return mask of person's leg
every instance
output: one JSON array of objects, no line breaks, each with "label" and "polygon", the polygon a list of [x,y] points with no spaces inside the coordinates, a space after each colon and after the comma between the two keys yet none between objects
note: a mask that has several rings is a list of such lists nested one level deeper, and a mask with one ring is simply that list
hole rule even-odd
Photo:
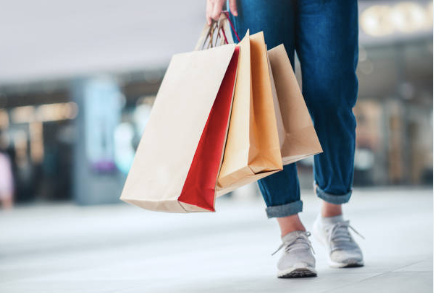
[{"label": "person's leg", "polygon": [[344,220],[342,216],[342,204],[348,202],[351,196],[354,166],[355,138],[356,121],[352,111],[357,99],[358,83],[356,72],[358,57],[358,13],[356,0],[313,0],[309,1],[298,1],[296,29],[296,49],[301,64],[303,84],[303,94],[324,152],[314,157],[314,171],[315,189],[317,196],[323,200],[323,205],[321,215],[317,217],[313,231],[320,241],[327,246],[329,264],[333,266],[342,267],[363,265],[363,258],[361,250],[349,232],[349,222]]},{"label": "person's leg", "polygon": [[266,211],[268,217],[271,218],[276,217],[279,224],[281,232],[281,237],[293,231],[304,231],[306,230],[297,214],[303,210],[303,204],[300,198],[300,190],[296,167],[295,163],[289,165],[285,165],[283,170],[274,174],[259,180],[258,183],[261,192],[267,206]]},{"label": "person's leg", "polygon": [[[289,1],[271,0],[269,1],[237,1],[238,17],[230,16],[235,28],[241,39],[249,29],[251,35],[261,31],[264,32],[265,41],[269,49],[281,44],[284,44],[291,62],[294,66],[294,35],[295,31],[294,22],[294,0]],[[258,181],[259,187],[263,196],[267,206],[266,213],[269,218],[277,217],[281,228],[282,236],[295,230],[305,230],[297,214],[302,211],[302,202],[300,199],[300,191],[296,168],[295,164],[285,166],[283,171],[274,174]]]},{"label": "person's leg", "polygon": [[[295,277],[316,276],[315,265],[315,260],[312,254],[310,241],[308,239],[309,234],[298,217],[298,213],[302,211],[302,202],[300,198],[300,191],[296,168],[295,164],[285,165],[283,170],[279,172],[258,181],[258,183],[267,207],[266,211],[268,218],[277,218],[281,231],[283,253],[278,263],[278,277]],[[270,49],[283,43],[287,51],[289,59],[294,66],[294,10],[295,0],[284,1],[280,0],[257,1],[248,0],[244,1],[237,1],[238,17],[230,16],[241,39],[249,28],[251,34],[263,31],[267,47]]]},{"label": "person's leg", "polygon": [[323,200],[322,204],[321,213],[322,217],[332,217],[340,215],[342,215],[343,211],[342,210],[342,204],[333,204]]},{"label": "person's leg", "polygon": [[352,190],[355,144],[355,135],[356,121],[352,111],[357,98],[358,84],[356,69],[358,58],[358,16],[356,0],[314,0],[310,1],[298,1],[296,49],[301,64],[303,84],[303,94],[324,152],[314,157],[314,176],[317,196],[327,202],[334,205],[340,205],[349,201]]}]

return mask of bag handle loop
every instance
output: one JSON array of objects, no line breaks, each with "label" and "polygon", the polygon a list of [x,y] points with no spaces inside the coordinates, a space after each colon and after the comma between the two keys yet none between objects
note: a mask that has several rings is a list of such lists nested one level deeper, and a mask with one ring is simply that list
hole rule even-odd
[{"label": "bag handle loop", "polygon": [[[236,32],[233,24],[229,17],[229,13],[227,11],[223,11],[220,16],[219,20],[217,21],[212,20],[211,25],[205,24],[204,28],[203,28],[198,41],[197,42],[195,47],[195,51],[214,47],[220,45],[225,44],[229,44],[229,42],[225,32],[225,24],[229,21],[230,27],[239,41],[241,40]],[[220,38],[222,34],[223,38]]]},{"label": "bag handle loop", "polygon": [[237,33],[233,23],[232,22],[230,18],[229,13],[228,11],[224,11],[221,13],[224,13],[231,27],[231,28],[235,35],[239,43],[241,40],[238,34]]}]

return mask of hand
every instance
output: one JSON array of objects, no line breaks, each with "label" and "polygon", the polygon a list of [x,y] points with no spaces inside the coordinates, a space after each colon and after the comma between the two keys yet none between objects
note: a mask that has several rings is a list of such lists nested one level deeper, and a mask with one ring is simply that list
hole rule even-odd
[{"label": "hand", "polygon": [[[208,25],[211,25],[212,20],[213,20],[217,21],[219,18],[222,11],[222,8],[225,2],[225,0],[207,0],[206,11],[206,17]],[[238,15],[237,11],[236,0],[229,0],[229,7],[231,12],[234,16]]]}]

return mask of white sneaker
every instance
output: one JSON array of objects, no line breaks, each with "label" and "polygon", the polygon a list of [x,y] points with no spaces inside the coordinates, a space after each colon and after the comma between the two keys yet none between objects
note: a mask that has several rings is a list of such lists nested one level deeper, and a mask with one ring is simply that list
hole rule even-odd
[{"label": "white sneaker", "polygon": [[313,277],[317,275],[315,268],[315,259],[312,253],[313,249],[310,241],[308,238],[311,234],[305,231],[294,231],[282,237],[282,244],[272,255],[276,254],[280,249],[284,248],[283,253],[277,265],[278,269],[277,277],[281,278]]},{"label": "white sneaker", "polygon": [[354,240],[348,229],[350,228],[357,234],[363,238],[353,227],[349,225],[349,220],[345,221],[342,216],[322,218],[320,214],[314,222],[313,233],[321,244],[325,245],[327,252],[328,262],[331,267],[336,267],[340,268],[347,267],[359,267],[364,265],[362,252],[358,244]]}]

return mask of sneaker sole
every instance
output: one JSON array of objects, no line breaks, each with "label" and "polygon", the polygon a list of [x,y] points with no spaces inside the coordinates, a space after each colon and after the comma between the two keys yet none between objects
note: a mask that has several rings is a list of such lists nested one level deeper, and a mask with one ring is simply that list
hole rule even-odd
[{"label": "sneaker sole", "polygon": [[[329,255],[327,253],[327,261],[329,266],[333,268],[351,268],[362,267],[364,266],[364,262],[355,260],[356,261],[345,263],[341,263],[335,262],[331,260]],[[325,247],[327,247],[322,238],[319,236],[320,232],[316,226],[317,225],[314,225],[312,231],[314,236],[318,241],[321,244]]]},{"label": "sneaker sole", "polygon": [[291,268],[291,269],[280,271],[278,273],[277,277],[280,278],[300,278],[311,277],[315,277],[317,276],[317,272],[312,268]]}]

